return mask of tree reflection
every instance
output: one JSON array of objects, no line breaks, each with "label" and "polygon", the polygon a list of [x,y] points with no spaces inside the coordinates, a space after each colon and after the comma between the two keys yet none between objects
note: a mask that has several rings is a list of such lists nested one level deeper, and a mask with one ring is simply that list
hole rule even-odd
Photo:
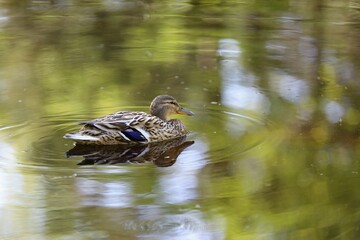
[{"label": "tree reflection", "polygon": [[[117,240],[117,220],[124,217],[130,219],[138,215],[151,218],[154,204],[164,212],[158,214],[199,211],[206,221],[219,228],[223,239],[261,238],[268,235],[273,238],[311,239],[358,238],[356,208],[360,198],[359,184],[360,74],[359,15],[358,0],[270,1],[170,1],[150,0],[146,1],[62,0],[41,1],[23,0],[3,0],[0,4],[0,127],[21,124],[20,128],[0,132],[12,148],[11,169],[0,178],[21,181],[24,190],[42,189],[32,198],[43,212],[44,219],[35,224],[41,233],[59,233],[57,218],[62,214],[67,231],[72,231],[80,223],[94,230],[103,229],[113,238]],[[113,210],[81,208],[92,204],[92,198],[84,205],[75,200],[71,204],[77,212],[62,203],[85,196],[78,192],[72,178],[57,182],[63,171],[71,172],[70,176],[80,170],[69,164],[68,169],[62,169],[68,161],[48,161],[47,154],[56,159],[62,158],[67,144],[58,139],[71,128],[65,122],[97,116],[125,106],[145,107],[153,96],[160,94],[170,94],[182,99],[201,113],[186,125],[194,131],[195,149],[202,143],[204,154],[192,158],[193,163],[203,162],[193,171],[185,171],[191,164],[176,164],[169,168],[137,168],[128,175],[136,177],[122,179],[129,187],[109,188],[107,194],[122,190],[126,197],[138,197],[137,201],[124,204],[117,198],[117,216]],[[79,164],[153,163],[159,166],[168,166],[174,163],[183,150],[193,143],[185,140],[172,145],[120,147],[82,149],[78,146],[68,152],[69,156],[82,156],[86,159]],[[3,206],[25,214],[5,221],[19,231],[15,222],[34,223],[34,215],[8,201],[3,201]],[[238,124],[238,119],[222,112],[234,112],[241,116],[258,118],[266,131],[251,131],[251,126]],[[12,190],[9,186],[3,194],[9,199],[19,199],[20,203],[28,202],[27,196],[20,191],[10,195]],[[261,143],[237,154],[229,154],[229,146],[236,150],[258,139],[262,139]],[[98,177],[115,183],[124,176],[107,174]],[[97,178],[84,173],[80,178],[85,185]],[[140,201],[148,212],[134,213]],[[102,188],[94,189],[90,183],[88,189],[95,197]],[[34,144],[39,142],[45,151],[34,151]],[[6,165],[6,148],[3,148],[1,163]],[[54,194],[62,191],[68,192],[66,199]],[[158,193],[153,191],[156,182],[161,182]],[[142,195],[152,195],[151,199],[142,199]],[[136,238],[136,233],[130,233],[128,238]],[[10,176],[14,167],[18,173]],[[97,217],[97,224],[89,224]],[[128,167],[122,164],[117,170]]]}]

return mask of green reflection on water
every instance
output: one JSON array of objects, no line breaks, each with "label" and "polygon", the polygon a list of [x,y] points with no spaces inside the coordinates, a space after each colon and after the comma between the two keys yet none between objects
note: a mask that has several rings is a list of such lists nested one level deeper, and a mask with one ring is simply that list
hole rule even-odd
[{"label": "green reflection on water", "polygon": [[[358,1],[308,1],[304,2],[282,1],[255,1],[250,3],[237,1],[94,1],[56,1],[2,1],[0,13],[0,180],[0,207],[1,217],[0,238],[22,238],[127,239],[138,238],[163,239],[357,239],[359,235],[359,145],[358,130],[360,118],[359,108]],[[72,143],[62,138],[63,134],[77,129],[76,122],[101,116],[122,109],[144,111],[152,98],[159,94],[171,94],[197,115],[193,118],[181,118],[191,131],[189,138],[196,143],[181,154],[175,164],[167,168],[159,168],[151,164],[81,167],[75,165],[82,159],[68,160],[63,154],[72,147]]]}]

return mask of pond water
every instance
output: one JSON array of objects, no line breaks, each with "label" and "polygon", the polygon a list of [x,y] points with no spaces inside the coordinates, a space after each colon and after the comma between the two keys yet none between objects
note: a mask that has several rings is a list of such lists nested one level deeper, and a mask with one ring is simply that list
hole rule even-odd
[{"label": "pond water", "polygon": [[[360,239],[360,184],[360,147],[360,66],[360,4],[359,0],[341,1],[322,0],[306,1],[279,0],[275,1],[128,1],[86,0],[18,1],[4,0],[0,2],[0,168],[0,239],[279,239]],[[79,129],[77,122],[96,118],[119,110],[146,111],[152,99],[159,94],[171,94],[184,106],[195,113],[194,117],[179,116],[190,131],[186,138],[159,144],[129,148],[119,147],[103,147],[76,149],[72,141],[63,138],[64,134]]]}]

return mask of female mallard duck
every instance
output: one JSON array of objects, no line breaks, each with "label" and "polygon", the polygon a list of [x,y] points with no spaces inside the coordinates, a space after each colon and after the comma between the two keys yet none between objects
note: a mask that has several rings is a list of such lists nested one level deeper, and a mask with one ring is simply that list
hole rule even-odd
[{"label": "female mallard duck", "polygon": [[192,112],[181,107],[173,97],[166,95],[160,95],[153,100],[150,106],[150,114],[143,112],[128,112],[124,111],[118,112],[99,118],[93,120],[79,123],[84,125],[79,131],[79,132],[66,134],[64,138],[71,139],[80,144],[112,145],[119,144],[145,143],[162,141],[184,136],[187,132],[183,123],[177,119],[169,119],[170,115],[175,114],[183,114],[191,116],[194,115]]}]

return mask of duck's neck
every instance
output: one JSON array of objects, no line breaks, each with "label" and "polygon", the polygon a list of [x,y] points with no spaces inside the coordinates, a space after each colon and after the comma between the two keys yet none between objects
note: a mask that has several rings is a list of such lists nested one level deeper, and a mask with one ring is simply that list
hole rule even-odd
[{"label": "duck's neck", "polygon": [[168,116],[164,110],[162,109],[151,109],[151,114],[160,118],[161,119],[165,121],[168,121]]}]

